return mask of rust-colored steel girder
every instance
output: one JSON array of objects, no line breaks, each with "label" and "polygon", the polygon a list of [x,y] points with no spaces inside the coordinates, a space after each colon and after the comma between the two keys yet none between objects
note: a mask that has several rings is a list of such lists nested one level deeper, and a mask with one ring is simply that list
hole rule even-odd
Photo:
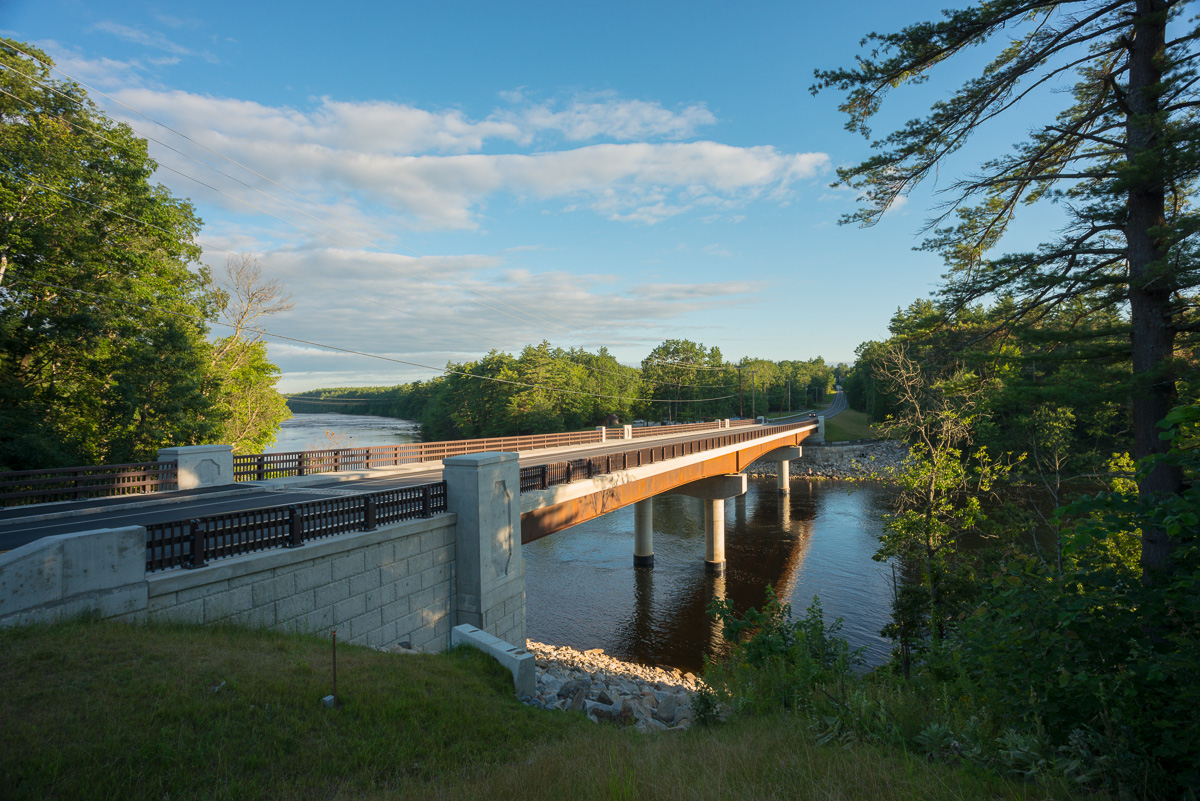
[{"label": "rust-colored steel girder", "polygon": [[[765,453],[785,445],[797,445],[811,433],[812,429],[790,432],[785,436],[743,443],[736,451],[720,454],[691,464],[676,466],[673,460],[656,463],[663,468],[662,472],[613,486],[606,486],[598,491],[526,512],[521,515],[522,544],[528,543],[644,499],[668,492],[677,487],[712,476],[741,472]],[[592,479],[598,485],[602,479]],[[554,493],[553,489],[542,492]]]}]

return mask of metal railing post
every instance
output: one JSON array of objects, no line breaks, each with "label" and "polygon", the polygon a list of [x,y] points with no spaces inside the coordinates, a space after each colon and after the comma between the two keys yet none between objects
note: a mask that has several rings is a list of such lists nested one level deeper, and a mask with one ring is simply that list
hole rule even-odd
[{"label": "metal railing post", "polygon": [[290,505],[288,508],[289,538],[286,547],[291,548],[300,547],[304,545],[303,538],[303,531],[302,518],[296,505]]},{"label": "metal railing post", "polygon": [[205,541],[204,533],[200,519],[191,519],[189,524],[191,543],[191,564],[187,566],[194,569],[206,566],[204,549]]},{"label": "metal railing post", "polygon": [[297,475],[301,477],[306,476],[307,460],[307,452],[302,452],[299,459]]},{"label": "metal railing post", "polygon": [[370,531],[375,530],[376,526],[376,498],[372,495],[365,495],[364,531]]},{"label": "metal railing post", "polygon": [[428,485],[424,485],[422,489],[422,516],[427,518],[432,516],[432,504],[431,487]]}]

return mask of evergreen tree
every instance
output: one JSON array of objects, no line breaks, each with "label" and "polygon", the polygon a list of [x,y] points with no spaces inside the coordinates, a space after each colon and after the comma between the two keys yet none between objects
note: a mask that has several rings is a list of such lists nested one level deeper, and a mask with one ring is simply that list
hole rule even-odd
[{"label": "evergreen tree", "polygon": [[[1184,0],[997,0],[946,13],[941,21],[912,25],[897,33],[868,36],[876,48],[850,68],[818,72],[814,91],[830,87],[846,92],[847,128],[871,136],[867,124],[889,92],[904,84],[924,81],[937,65],[1004,34],[1009,38],[985,69],[946,99],[934,103],[930,113],[875,143],[881,151],[863,163],[839,170],[840,183],[864,192],[865,206],[850,219],[871,225],[899,198],[932,173],[976,131],[1046,84],[1074,76],[1074,89],[1060,114],[1041,122],[1010,153],[984,163],[979,173],[954,182],[949,208],[957,210],[958,224],[937,229],[925,246],[941,253],[950,267],[942,297],[953,310],[1001,291],[1011,292],[1015,303],[1007,322],[1035,320],[1049,310],[1083,297],[1093,308],[1128,307],[1130,323],[1125,351],[1131,360],[1134,382],[1131,416],[1138,458],[1166,452],[1158,424],[1176,404],[1181,365],[1176,349],[1200,328],[1195,316],[1195,288],[1200,281],[1196,237],[1200,219],[1191,201],[1198,167],[1200,76],[1195,65],[1200,31]],[[989,257],[1019,205],[1043,200],[1060,203],[1068,217],[1068,226],[1034,252]],[[1171,570],[1171,551],[1179,543],[1163,528],[1144,532],[1142,563],[1148,582]],[[1138,485],[1142,496],[1176,497],[1184,490],[1183,473],[1171,460],[1157,460]]]}]

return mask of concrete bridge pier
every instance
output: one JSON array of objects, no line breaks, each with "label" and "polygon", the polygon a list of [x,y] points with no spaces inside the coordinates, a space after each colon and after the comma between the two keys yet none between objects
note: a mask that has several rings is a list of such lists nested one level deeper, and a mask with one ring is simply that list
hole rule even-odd
[{"label": "concrete bridge pier", "polygon": [[634,567],[653,567],[654,562],[653,539],[653,516],[652,497],[634,503],[634,525],[635,529],[634,562]]},{"label": "concrete bridge pier", "polygon": [[802,455],[802,450],[800,446],[785,446],[774,450],[764,455],[762,459],[775,461],[777,466],[777,485],[779,494],[784,495],[790,493],[790,461],[800,459]]},{"label": "concrete bridge pier", "polygon": [[705,501],[704,513],[705,537],[705,559],[707,572],[714,575],[724,575],[726,566],[724,538],[725,526],[725,500],[743,495],[747,488],[747,477],[743,474],[737,473],[706,478],[672,490],[670,494],[678,494],[699,498]]},{"label": "concrete bridge pier", "polygon": [[724,505],[724,499],[715,499],[709,498],[704,500],[705,552],[706,572],[715,575],[724,575],[726,566],[724,539],[725,520]]}]

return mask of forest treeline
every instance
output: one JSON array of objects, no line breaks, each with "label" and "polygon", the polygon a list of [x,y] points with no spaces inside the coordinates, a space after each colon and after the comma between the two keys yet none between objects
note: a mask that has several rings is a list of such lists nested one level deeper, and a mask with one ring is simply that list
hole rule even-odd
[{"label": "forest treeline", "polygon": [[798,411],[825,400],[845,366],[828,366],[821,357],[805,361],[778,361],[744,358],[736,363],[725,362],[719,349],[686,340],[667,340],[648,354],[639,367],[622,366],[605,347],[594,353],[580,349],[555,347],[546,342],[525,347],[518,356],[494,350],[479,361],[447,364],[445,375],[430,380],[385,387],[328,388],[293,394],[287,403],[294,412],[314,413],[335,411],[396,417],[419,421],[424,440],[433,441],[573,431],[604,424],[614,414],[623,424],[638,419],[654,422],[686,422]]}]

